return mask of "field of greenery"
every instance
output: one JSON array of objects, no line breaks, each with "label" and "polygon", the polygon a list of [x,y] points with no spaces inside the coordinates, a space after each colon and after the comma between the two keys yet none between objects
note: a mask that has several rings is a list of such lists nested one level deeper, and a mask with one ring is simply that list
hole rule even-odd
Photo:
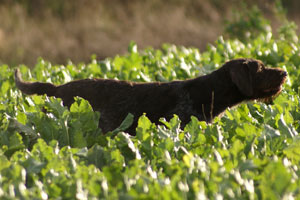
[{"label": "field of greenery", "polygon": [[69,110],[62,106],[61,100],[44,96],[26,96],[16,89],[13,76],[14,68],[6,65],[0,67],[0,199],[300,199],[300,95],[300,46],[294,24],[286,21],[278,30],[273,31],[254,8],[246,21],[236,21],[228,25],[227,34],[235,37],[225,39],[221,36],[203,52],[193,48],[180,47],[169,44],[163,45],[161,49],[148,48],[140,51],[134,41],[128,46],[128,54],[98,61],[94,55],[89,63],[58,65],[39,59],[35,67],[31,69],[23,65],[18,66],[25,80],[49,82],[61,84],[74,79],[89,78],[113,78],[140,82],[182,80],[209,73],[219,67],[225,62],[233,58],[246,57],[261,59],[267,66],[283,68],[288,71],[289,76],[282,92],[272,105],[256,102],[246,102],[237,107],[227,110],[223,116],[215,119],[211,125],[192,117],[190,122],[184,129],[180,129],[180,119],[176,116],[169,121],[161,120],[164,125],[155,125],[149,121],[146,114],[140,117],[137,129],[137,136],[133,137],[123,131],[130,125],[132,116],[128,115],[119,128],[105,135],[98,128],[98,120],[102,113],[94,113],[87,101],[78,98]]}]

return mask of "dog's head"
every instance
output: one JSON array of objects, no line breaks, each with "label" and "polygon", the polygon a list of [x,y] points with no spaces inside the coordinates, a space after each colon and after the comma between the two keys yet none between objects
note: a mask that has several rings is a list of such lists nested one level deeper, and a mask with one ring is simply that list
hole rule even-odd
[{"label": "dog's head", "polygon": [[239,91],[249,99],[253,100],[255,99],[262,100],[265,102],[270,102],[281,92],[282,86],[285,81],[287,76],[287,72],[279,68],[275,68],[265,67],[261,61],[252,59],[236,59],[225,63],[224,67],[228,69],[232,82],[238,87]]}]

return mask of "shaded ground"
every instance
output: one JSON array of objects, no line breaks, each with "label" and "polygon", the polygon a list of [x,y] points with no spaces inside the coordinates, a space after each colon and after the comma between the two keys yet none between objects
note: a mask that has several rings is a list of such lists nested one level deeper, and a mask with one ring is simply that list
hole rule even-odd
[{"label": "shaded ground", "polygon": [[[225,1],[215,0],[189,0],[185,1],[171,0],[162,1],[156,0],[147,0],[143,1],[133,0],[115,0],[107,1],[103,0],[95,1],[74,0],[73,4],[56,1],[52,4],[47,4],[48,0],[20,1],[24,4],[4,0],[4,3],[0,3],[0,63],[15,65],[22,63],[33,66],[39,56],[56,63],[66,63],[69,59],[76,63],[88,61],[92,54],[96,54],[99,59],[118,54],[126,53],[129,42],[133,40],[142,48],[149,46],[157,48],[163,43],[173,43],[178,45],[193,46],[202,49],[210,42],[214,41],[223,32],[226,19],[230,19],[233,12],[237,10],[242,11],[242,2],[234,0]],[[252,1],[248,2],[258,2],[258,6],[271,21],[273,26],[278,25],[273,15],[274,1]],[[289,9],[288,15],[291,20],[297,19],[297,9],[300,3],[291,0],[284,2]],[[250,7],[254,3],[247,3]]]}]

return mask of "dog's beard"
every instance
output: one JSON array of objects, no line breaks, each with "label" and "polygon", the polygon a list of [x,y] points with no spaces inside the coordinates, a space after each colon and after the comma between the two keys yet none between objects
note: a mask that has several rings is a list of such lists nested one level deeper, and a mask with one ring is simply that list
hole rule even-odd
[{"label": "dog's beard", "polygon": [[282,86],[279,86],[278,89],[277,89],[273,91],[269,91],[271,92],[270,96],[269,96],[262,98],[257,99],[257,101],[262,102],[269,105],[269,104],[273,105],[274,104],[273,101],[278,97],[282,90]]}]

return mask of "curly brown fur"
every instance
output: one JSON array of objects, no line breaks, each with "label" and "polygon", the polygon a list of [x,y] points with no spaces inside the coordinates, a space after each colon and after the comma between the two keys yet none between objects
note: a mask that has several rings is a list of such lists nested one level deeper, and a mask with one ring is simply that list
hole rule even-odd
[{"label": "curly brown fur", "polygon": [[95,111],[99,111],[101,114],[99,125],[104,133],[113,130],[119,126],[128,113],[134,114],[134,122],[131,127],[127,130],[130,134],[135,135],[135,130],[139,116],[145,113],[152,122],[157,123],[162,116],[168,120],[175,114],[178,115],[182,122],[183,127],[190,121],[190,117],[194,115],[200,120],[211,122],[214,117],[224,112],[226,108],[236,105],[244,101],[264,99],[271,99],[280,93],[282,85],[285,81],[287,74],[284,70],[277,68],[268,68],[260,61],[252,59],[235,59],[226,63],[219,69],[207,75],[183,81],[141,83],[104,79],[89,79],[77,80],[61,85],[56,86],[50,83],[30,82],[26,82],[22,81],[19,71],[15,71],[15,81],[18,88],[26,94],[36,94],[40,95],[44,94],[61,98],[65,106],[70,107],[74,101],[74,97],[78,96],[88,100]]}]

